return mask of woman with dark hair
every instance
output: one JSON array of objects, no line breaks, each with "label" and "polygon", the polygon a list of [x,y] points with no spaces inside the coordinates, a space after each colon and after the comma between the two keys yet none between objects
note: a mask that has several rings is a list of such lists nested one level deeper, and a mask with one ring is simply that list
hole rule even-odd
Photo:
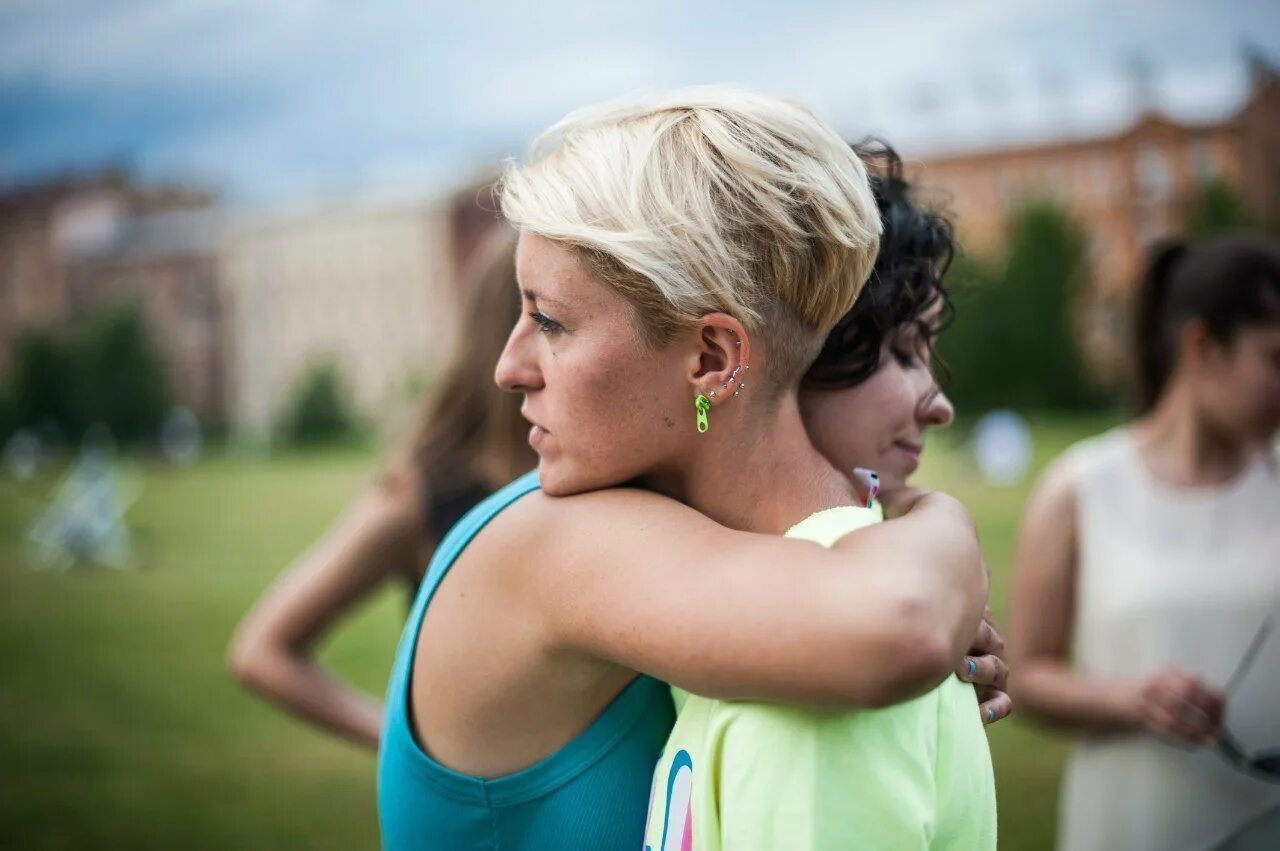
[{"label": "woman with dark hair", "polygon": [[[966,729],[977,727],[977,718],[945,711],[949,700],[973,700],[972,693],[957,680],[907,705],[840,712],[680,695],[681,713],[655,773],[646,846],[696,848],[977,848],[995,845],[995,813],[972,805],[971,792],[981,784]],[[944,213],[919,204],[893,149],[878,141],[854,146],[868,168],[869,181],[882,222],[880,249],[866,286],[852,308],[835,325],[801,383],[798,405],[813,446],[838,470],[878,470],[879,491],[866,523],[882,508],[889,516],[900,513],[921,494],[909,484],[929,429],[949,425],[954,411],[935,379],[933,342],[950,318],[951,308],[944,278],[955,250],[951,223]],[[962,680],[992,683],[978,689],[981,721],[989,724],[1007,715],[1013,706],[1003,690],[1007,669],[996,655],[965,658],[958,672]],[[963,782],[956,782],[956,765],[963,766]]]},{"label": "woman with dark hair", "polygon": [[448,531],[473,505],[537,463],[527,440],[527,424],[520,415],[518,399],[497,389],[490,380],[509,330],[519,317],[519,306],[513,297],[515,233],[505,226],[482,244],[468,270],[466,301],[458,321],[458,347],[426,398],[414,433],[391,458],[379,480],[353,504],[333,528],[272,585],[238,628],[230,654],[231,669],[244,685],[292,714],[369,748],[377,748],[382,718],[381,703],[332,678],[313,658],[313,649],[340,618],[388,581],[401,582],[414,594],[433,550]]},{"label": "woman with dark hair", "polygon": [[917,468],[927,428],[949,426],[955,411],[935,380],[933,342],[952,319],[953,309],[944,279],[955,252],[953,228],[945,214],[917,204],[896,151],[881,142],[858,145],[859,153],[868,163],[884,229],[874,270],[861,297],[829,334],[817,358],[802,380],[801,406],[806,425],[816,447],[842,470],[858,466],[878,471],[882,501],[891,509],[914,494],[906,480]]},{"label": "woman with dark hair", "polygon": [[[889,144],[873,138],[854,146],[868,166],[872,188],[883,223],[880,248],[869,282],[852,309],[835,325],[802,382],[799,399],[804,422],[815,447],[840,470],[869,469],[878,473],[879,496],[888,516],[894,516],[923,492],[909,483],[924,450],[926,431],[950,426],[956,412],[941,387],[947,368],[935,355],[934,342],[953,320],[954,308],[944,279],[957,252],[953,224],[944,211],[919,202],[916,188],[906,179],[901,158]],[[965,661],[961,675],[997,685],[979,687],[983,720],[989,723],[1010,714],[1013,705],[1002,690],[1005,673],[998,656],[986,655]]]},{"label": "woman with dark hair", "polygon": [[[1266,455],[1280,425],[1280,250],[1257,239],[1233,235],[1198,244],[1169,244],[1155,253],[1138,295],[1135,328],[1139,413],[1131,423],[1076,445],[1046,471],[1027,507],[1016,557],[1017,574],[1011,614],[1011,656],[1018,672],[1014,693],[1022,712],[1081,733],[1064,784],[1059,845],[1066,849],[1201,849],[1215,847],[1257,814],[1280,805],[1280,795],[1223,725],[1229,707],[1232,728],[1271,736],[1254,747],[1280,742],[1280,718],[1274,704],[1280,672],[1248,664],[1280,598],[1280,482]],[[1231,687],[1246,678],[1256,699],[1232,701]],[[1273,699],[1256,700],[1259,687]]]}]

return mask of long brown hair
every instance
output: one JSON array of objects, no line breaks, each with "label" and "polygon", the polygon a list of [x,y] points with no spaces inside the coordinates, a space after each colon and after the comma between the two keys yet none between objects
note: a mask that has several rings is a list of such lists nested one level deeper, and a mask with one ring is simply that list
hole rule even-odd
[{"label": "long brown hair", "polygon": [[411,459],[416,470],[431,488],[448,488],[451,482],[466,478],[496,489],[536,465],[537,459],[527,441],[529,424],[519,415],[521,397],[501,391],[494,383],[494,371],[506,341],[521,312],[515,277],[514,258],[516,233],[504,223],[480,245],[467,268],[463,309],[458,317],[458,335],[453,354],[432,385],[410,443]]}]

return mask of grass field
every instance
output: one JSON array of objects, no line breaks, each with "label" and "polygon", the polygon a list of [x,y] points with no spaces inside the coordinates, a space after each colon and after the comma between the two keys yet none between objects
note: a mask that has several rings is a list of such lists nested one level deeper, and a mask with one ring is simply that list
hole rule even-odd
[{"label": "grass field", "polygon": [[[372,454],[351,452],[272,459],[217,457],[183,471],[143,465],[142,496],[130,515],[147,544],[149,568],[141,572],[82,570],[56,574],[29,571],[23,563],[23,529],[52,482],[0,483],[0,776],[0,846],[27,849],[356,849],[377,847],[372,755],[305,728],[241,692],[225,672],[225,645],[236,621],[271,578],[322,530],[370,475],[377,461]],[[1066,746],[1014,718],[991,730],[999,789],[1002,849],[1051,848],[1059,769]],[[993,574],[994,608],[1002,610],[1013,539],[1026,486],[999,488],[977,484],[964,456],[939,439],[931,446],[922,481],[949,489],[969,503],[979,523]],[[343,628],[322,655],[338,672],[369,691],[381,692],[406,604],[400,589],[389,589]],[[1101,422],[1054,419],[1036,425],[1037,468],[1069,443],[1103,426]]]}]

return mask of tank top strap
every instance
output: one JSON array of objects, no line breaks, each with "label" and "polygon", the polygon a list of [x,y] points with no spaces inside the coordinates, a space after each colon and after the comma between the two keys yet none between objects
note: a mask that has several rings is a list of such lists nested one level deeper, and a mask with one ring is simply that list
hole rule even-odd
[{"label": "tank top strap", "polygon": [[534,470],[516,479],[480,502],[446,533],[436,548],[418,589],[401,637],[389,686],[388,698],[403,694],[417,637],[428,604],[436,589],[460,554],[485,525],[514,502],[539,487],[538,472]]},{"label": "tank top strap", "polygon": [[[526,768],[498,778],[484,779],[455,771],[433,760],[419,745],[411,727],[408,695],[413,661],[427,607],[436,589],[468,544],[494,518],[514,502],[540,487],[536,470],[518,478],[478,504],[445,535],[432,558],[403,631],[388,685],[383,732],[380,744],[380,796],[392,796],[392,790],[381,787],[394,774],[397,788],[404,793],[406,782],[421,784],[449,800],[488,810],[516,805],[557,791],[630,740],[632,749],[653,739],[638,752],[630,751],[599,771],[614,772],[623,779],[649,775],[658,750],[673,722],[670,696],[667,685],[643,674],[634,678],[586,729],[557,751]],[[622,782],[611,775],[610,783]],[[644,757],[636,763],[636,752]]]},{"label": "tank top strap", "polygon": [[496,516],[520,498],[539,488],[538,471],[534,470],[521,476],[480,501],[443,535],[431,559],[417,596],[411,621],[420,621],[425,603],[461,553],[478,533]]}]

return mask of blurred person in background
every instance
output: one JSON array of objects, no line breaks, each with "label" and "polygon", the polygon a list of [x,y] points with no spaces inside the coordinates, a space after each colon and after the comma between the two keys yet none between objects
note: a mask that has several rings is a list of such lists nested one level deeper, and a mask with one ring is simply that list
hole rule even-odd
[{"label": "blurred person in background", "polygon": [[314,659],[314,649],[341,618],[387,582],[402,583],[413,596],[435,547],[457,520],[481,500],[537,463],[527,440],[527,424],[519,413],[519,399],[496,388],[491,378],[507,334],[519,317],[514,270],[515,232],[503,225],[483,243],[469,265],[464,308],[459,317],[455,351],[426,398],[415,433],[390,459],[379,481],[349,507],[340,520],[272,585],[238,627],[230,653],[231,669],[246,687],[297,716],[369,748],[377,748],[383,712],[381,703],[334,678]]},{"label": "blurred person in background", "polygon": [[385,847],[634,847],[642,832],[651,770],[673,721],[667,681],[702,694],[853,706],[887,705],[927,692],[946,677],[979,626],[986,584],[970,518],[943,495],[925,495],[904,517],[840,538],[831,549],[780,535],[818,507],[855,503],[851,482],[817,454],[803,428],[796,396],[801,375],[870,272],[880,225],[863,166],[832,130],[795,103],[716,87],[600,107],[571,115],[535,144],[535,160],[507,174],[503,210],[521,230],[517,266],[527,317],[513,330],[496,375],[504,389],[523,395],[540,469],[491,497],[459,523],[436,554],[404,635],[391,678],[379,765],[379,811]]},{"label": "blurred person in background", "polygon": [[[1170,244],[1155,253],[1137,296],[1135,339],[1140,412],[1136,420],[1068,449],[1042,476],[1026,509],[1016,556],[1010,655],[1016,673],[1012,685],[1021,712],[1080,733],[1064,782],[1058,844],[1065,850],[1214,848],[1237,828],[1280,802],[1280,788],[1234,767],[1214,752],[1224,733],[1224,711],[1229,708],[1232,722],[1270,729],[1269,747],[1280,740],[1280,716],[1275,705],[1230,704],[1222,689],[1237,676],[1248,650],[1280,598],[1280,482],[1265,452],[1280,427],[1280,254],[1274,244],[1236,235],[1193,244]],[[1276,679],[1280,670],[1255,668],[1248,676]]]}]

